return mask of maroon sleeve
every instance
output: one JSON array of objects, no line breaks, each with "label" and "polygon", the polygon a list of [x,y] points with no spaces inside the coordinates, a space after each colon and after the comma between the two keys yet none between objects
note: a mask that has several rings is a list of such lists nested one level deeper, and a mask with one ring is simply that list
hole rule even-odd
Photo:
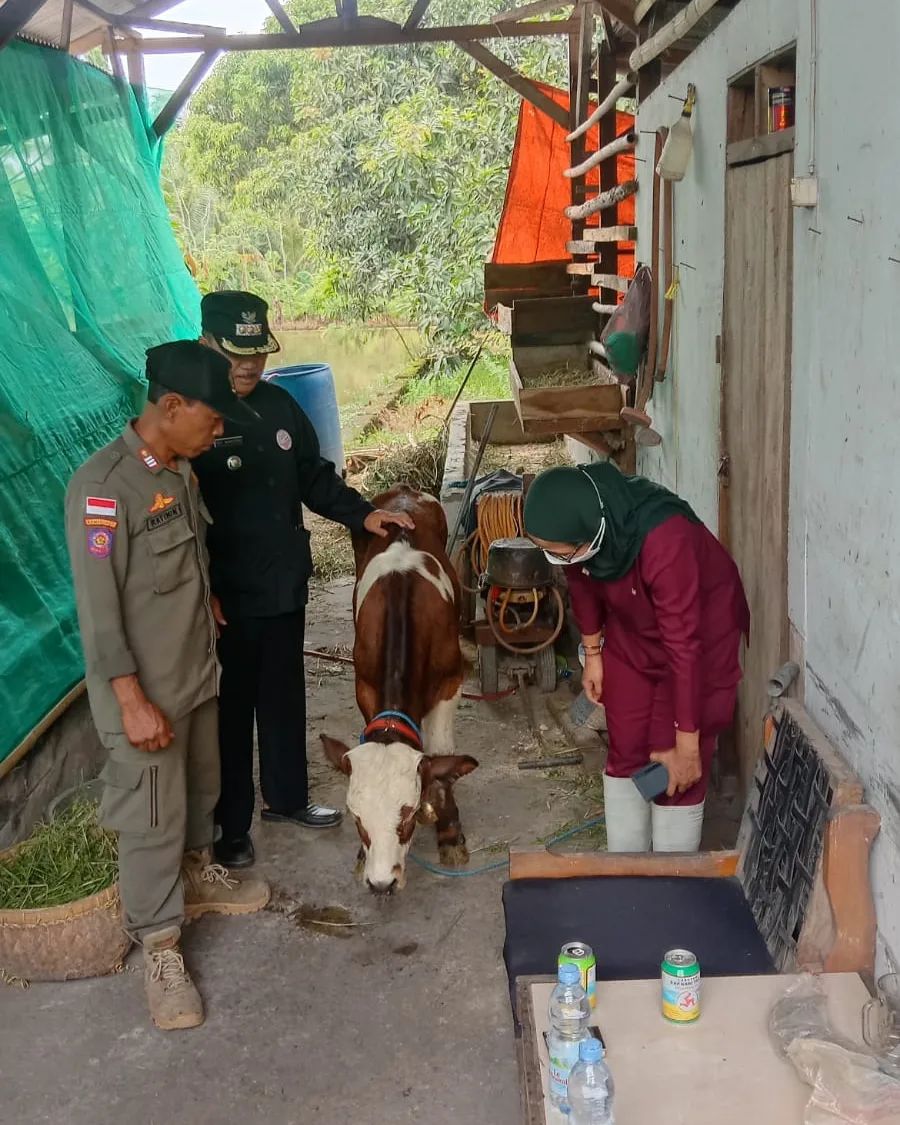
[{"label": "maroon sleeve", "polygon": [[701,598],[700,593],[700,573],[696,530],[698,526],[682,516],[673,516],[647,535],[639,556],[640,572],[655,610],[661,641],[668,656],[674,679],[675,727],[690,733],[699,730],[700,711]]},{"label": "maroon sleeve", "polygon": [[605,605],[602,594],[602,583],[585,573],[580,565],[564,567],[574,617],[582,635],[591,635],[601,632],[605,624]]}]

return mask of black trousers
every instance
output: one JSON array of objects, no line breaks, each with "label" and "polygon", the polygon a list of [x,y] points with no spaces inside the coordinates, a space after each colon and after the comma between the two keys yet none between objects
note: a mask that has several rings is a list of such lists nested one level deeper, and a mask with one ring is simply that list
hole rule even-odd
[{"label": "black trousers", "polygon": [[249,832],[254,808],[253,755],[253,726],[255,717],[258,736],[261,792],[265,804],[277,812],[293,812],[308,805],[305,686],[303,655],[305,611],[265,618],[229,619],[218,642],[221,677],[219,699],[219,741],[221,761],[221,794],[216,810],[216,820],[226,841]]}]

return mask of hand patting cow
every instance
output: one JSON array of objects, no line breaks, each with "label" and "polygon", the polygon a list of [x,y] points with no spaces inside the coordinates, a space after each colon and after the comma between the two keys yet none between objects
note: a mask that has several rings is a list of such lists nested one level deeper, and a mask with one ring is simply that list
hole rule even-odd
[{"label": "hand patting cow", "polygon": [[405,485],[397,485],[374,500],[376,508],[407,512],[415,522],[414,532],[392,528],[386,538],[354,537],[356,584],[354,592],[356,698],[365,723],[361,744],[353,748],[322,734],[326,756],[333,765],[348,776],[347,809],[354,817],[362,843],[365,882],[374,893],[389,893],[404,886],[406,858],[417,823],[435,822],[441,863],[449,867],[469,861],[452,787],[454,781],[475,769],[479,763],[468,755],[455,755],[453,725],[463,677],[463,662],[459,642],[459,583],[445,550],[448,524],[438,501]]}]

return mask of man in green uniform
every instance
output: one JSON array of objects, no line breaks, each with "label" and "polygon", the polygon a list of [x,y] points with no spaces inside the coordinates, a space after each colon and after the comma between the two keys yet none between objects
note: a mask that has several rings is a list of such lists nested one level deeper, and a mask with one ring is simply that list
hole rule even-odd
[{"label": "man in green uniform", "polygon": [[185,968],[179,944],[182,922],[206,912],[247,913],[263,908],[270,894],[264,881],[238,880],[209,860],[220,781],[217,728],[215,603],[210,592],[205,536],[209,519],[189,462],[223,433],[223,418],[253,421],[254,414],[232,391],[227,360],[192,340],[151,347],[147,354],[148,401],[140,417],[128,423],[122,435],[92,456],[73,476],[66,494],[66,524],[92,715],[109,757],[103,772],[102,822],[119,836],[119,886],[127,931],[143,945],[146,990],[152,1021],[162,1029],[194,1027],[203,1022],[203,1003]]}]

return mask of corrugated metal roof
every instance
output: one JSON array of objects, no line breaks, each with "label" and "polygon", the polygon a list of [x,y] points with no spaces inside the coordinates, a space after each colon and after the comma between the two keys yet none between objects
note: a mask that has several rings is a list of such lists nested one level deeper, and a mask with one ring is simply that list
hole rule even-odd
[{"label": "corrugated metal roof", "polygon": [[[65,0],[47,0],[21,30],[20,35],[49,45],[60,46],[64,12],[66,5]],[[86,50],[101,41],[107,25],[102,17],[74,3],[72,12],[71,43],[81,50]],[[130,0],[97,0],[95,6],[112,15],[119,16],[137,12],[144,16],[157,15],[175,6],[178,0],[145,0],[136,4]]]}]

